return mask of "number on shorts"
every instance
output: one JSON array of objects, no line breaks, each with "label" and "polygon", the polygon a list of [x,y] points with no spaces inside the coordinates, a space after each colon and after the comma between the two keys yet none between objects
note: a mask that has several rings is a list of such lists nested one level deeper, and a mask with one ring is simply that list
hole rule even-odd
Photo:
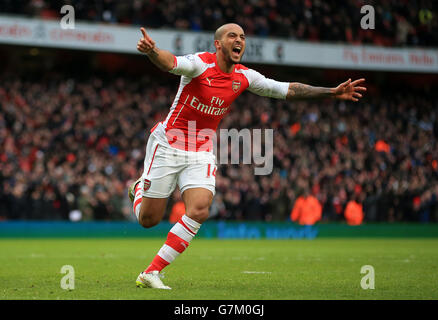
[{"label": "number on shorts", "polygon": [[208,164],[207,171],[207,178],[211,177],[210,176],[210,171],[211,173],[215,178],[216,174],[216,165],[214,168],[212,172],[211,171],[211,164]]}]

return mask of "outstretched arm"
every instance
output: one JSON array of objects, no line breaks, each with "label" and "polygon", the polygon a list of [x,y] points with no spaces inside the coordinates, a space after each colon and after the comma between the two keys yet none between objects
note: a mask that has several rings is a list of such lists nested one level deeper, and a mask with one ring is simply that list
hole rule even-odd
[{"label": "outstretched arm", "polygon": [[151,37],[147,34],[145,28],[140,28],[140,29],[144,37],[140,39],[137,44],[137,50],[141,52],[146,54],[151,61],[159,68],[163,71],[167,71],[171,70],[174,66],[174,62],[175,56],[168,51],[159,49],[155,45],[155,41],[153,41]]},{"label": "outstretched arm", "polygon": [[358,101],[362,96],[361,92],[366,91],[366,87],[358,86],[366,80],[362,78],[352,82],[351,79],[341,84],[335,88],[315,87],[308,85],[296,82],[290,83],[286,97],[287,100],[312,99],[329,98],[333,98],[337,99],[344,100]]},{"label": "outstretched arm", "polygon": [[360,86],[366,79],[359,79],[352,82],[350,79],[334,88],[315,87],[297,82],[287,83],[289,82],[282,82],[267,78],[258,72],[252,69],[244,70],[244,72],[249,82],[248,90],[256,94],[273,98],[291,100],[314,99],[332,98],[336,99],[345,100],[358,101],[362,96],[361,92],[367,91],[365,87]]}]

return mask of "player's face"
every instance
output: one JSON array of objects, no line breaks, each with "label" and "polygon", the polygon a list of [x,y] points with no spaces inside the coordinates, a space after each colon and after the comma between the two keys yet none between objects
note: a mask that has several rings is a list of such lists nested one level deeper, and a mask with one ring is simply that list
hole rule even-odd
[{"label": "player's face", "polygon": [[242,29],[236,27],[232,28],[225,33],[222,39],[222,50],[226,59],[229,59],[233,63],[239,63],[244,53],[245,47],[245,35]]}]

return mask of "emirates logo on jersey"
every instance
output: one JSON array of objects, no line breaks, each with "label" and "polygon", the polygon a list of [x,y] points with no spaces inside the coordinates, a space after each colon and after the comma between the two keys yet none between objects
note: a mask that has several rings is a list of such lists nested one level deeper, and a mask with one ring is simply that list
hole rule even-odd
[{"label": "emirates logo on jersey", "polygon": [[144,179],[144,191],[146,191],[150,188],[151,184],[151,181],[147,179]]},{"label": "emirates logo on jersey", "polygon": [[241,82],[239,81],[233,81],[232,83],[232,87],[233,91],[237,93],[240,89],[241,85]]}]

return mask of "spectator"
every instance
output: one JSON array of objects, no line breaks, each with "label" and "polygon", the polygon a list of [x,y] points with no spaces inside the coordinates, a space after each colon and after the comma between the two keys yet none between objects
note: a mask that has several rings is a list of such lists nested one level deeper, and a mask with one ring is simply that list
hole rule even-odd
[{"label": "spectator", "polygon": [[290,215],[293,222],[297,222],[301,225],[313,225],[321,219],[322,213],[322,207],[320,203],[317,198],[309,194],[309,190],[305,190],[303,195],[299,196],[296,201]]},{"label": "spectator", "polygon": [[347,204],[344,215],[347,223],[348,224],[353,226],[362,224],[363,218],[364,217],[362,204],[359,203],[356,198],[351,200],[347,203]]}]

